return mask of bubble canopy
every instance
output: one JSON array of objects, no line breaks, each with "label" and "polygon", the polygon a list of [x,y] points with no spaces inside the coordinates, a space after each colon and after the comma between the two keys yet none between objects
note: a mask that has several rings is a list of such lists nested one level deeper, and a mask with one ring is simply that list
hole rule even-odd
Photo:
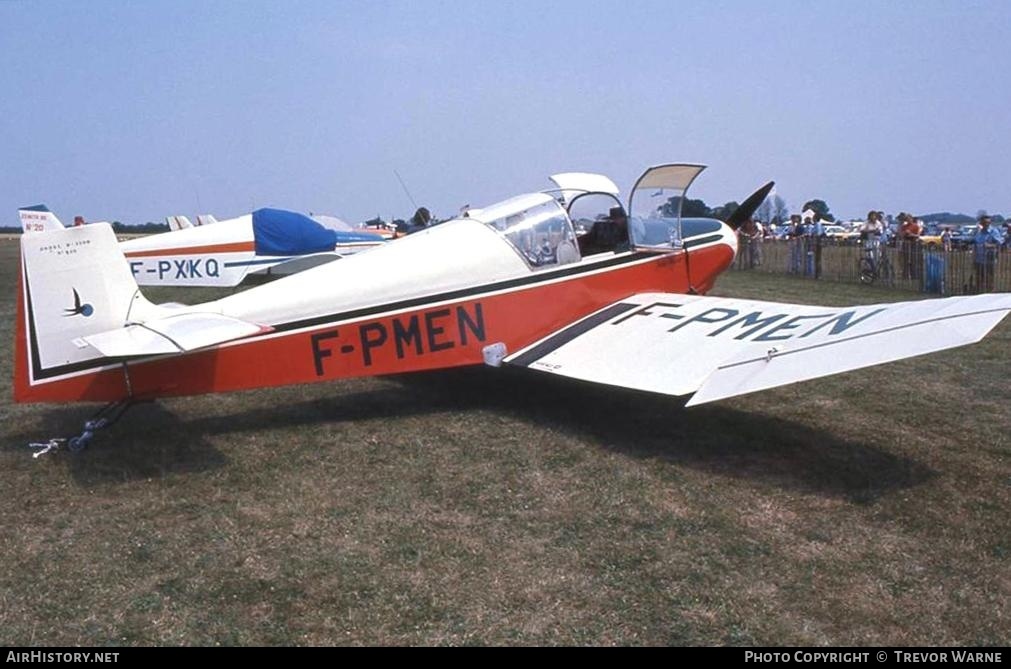
[{"label": "bubble canopy", "polygon": [[543,193],[534,193],[518,196],[486,207],[470,217],[491,227],[507,240],[533,269],[542,269],[580,260],[572,223],[562,206],[550,195]]}]

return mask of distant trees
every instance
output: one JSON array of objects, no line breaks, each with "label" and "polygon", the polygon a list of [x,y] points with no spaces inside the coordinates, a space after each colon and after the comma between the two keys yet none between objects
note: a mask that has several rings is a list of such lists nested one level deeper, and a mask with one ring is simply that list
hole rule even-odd
[{"label": "distant trees", "polygon": [[822,199],[814,199],[805,203],[802,208],[801,211],[813,210],[815,213],[820,214],[822,219],[831,222],[835,222],[835,217],[830,213],[828,205]]},{"label": "distant trees", "polygon": [[[699,199],[685,199],[682,205],[681,216],[686,218],[693,217],[706,217],[710,216],[710,210],[703,200]],[[663,215],[672,217],[677,215],[677,204],[680,197],[672,197],[667,201],[663,207]]]},{"label": "distant trees", "polygon": [[[721,220],[725,220],[738,208],[739,202],[731,201],[711,209],[702,199],[684,199],[680,215],[685,218],[715,218]],[[680,196],[672,196],[660,208],[660,214],[671,217],[677,216]]]},{"label": "distant trees", "polygon": [[965,214],[946,212],[939,212],[921,215],[919,218],[926,223],[932,223],[952,225],[962,225],[975,223],[977,219],[969,215]]},{"label": "distant trees", "polygon": [[739,203],[735,201],[730,201],[711,210],[711,217],[721,220],[726,221],[735,210],[739,207]]},{"label": "distant trees", "polygon": [[169,226],[164,223],[159,223],[149,222],[142,224],[136,224],[132,225],[124,224],[118,221],[114,221],[111,225],[115,233],[120,234],[154,234],[169,231]]},{"label": "distant trees", "polygon": [[783,198],[777,194],[772,197],[773,218],[776,223],[782,223],[788,219],[790,214],[788,206],[784,198]]},{"label": "distant trees", "polygon": [[[714,218],[725,221],[739,206],[739,202],[731,201],[715,207],[709,207],[702,199],[683,199],[682,217],[697,217]],[[767,198],[756,210],[755,217],[762,222],[767,224],[772,222],[781,223],[789,219],[790,211],[785,199],[777,194]],[[835,220],[824,201],[820,200],[812,200],[806,204],[805,208],[809,207],[822,213],[825,220],[831,221]],[[668,199],[666,203],[661,207],[661,213],[666,216],[676,216],[679,199],[676,195]]]}]

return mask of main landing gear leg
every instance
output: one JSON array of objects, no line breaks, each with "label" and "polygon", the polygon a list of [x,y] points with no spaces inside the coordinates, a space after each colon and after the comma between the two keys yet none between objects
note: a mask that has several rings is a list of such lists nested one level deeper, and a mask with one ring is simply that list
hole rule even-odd
[{"label": "main landing gear leg", "polygon": [[37,450],[33,455],[34,459],[48,452],[58,450],[65,445],[72,452],[80,452],[88,446],[96,431],[103,429],[115,423],[137,402],[131,399],[127,399],[107,404],[86,421],[80,434],[69,438],[53,438],[46,442],[38,442],[30,443],[29,447]]}]

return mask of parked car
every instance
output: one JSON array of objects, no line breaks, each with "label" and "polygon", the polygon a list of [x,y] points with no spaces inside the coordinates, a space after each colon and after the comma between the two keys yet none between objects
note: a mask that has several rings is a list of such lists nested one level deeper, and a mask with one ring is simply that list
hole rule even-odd
[{"label": "parked car", "polygon": [[823,228],[823,236],[840,241],[847,241],[859,239],[859,232],[848,230],[842,226],[838,225],[828,225]]},{"label": "parked car", "polygon": [[924,246],[930,249],[940,249],[943,243],[941,237],[943,230],[943,228],[937,225],[928,225],[920,237],[920,243]]},{"label": "parked car", "polygon": [[975,236],[978,229],[977,224],[961,225],[952,235],[952,243],[955,248],[966,248],[972,245]]}]

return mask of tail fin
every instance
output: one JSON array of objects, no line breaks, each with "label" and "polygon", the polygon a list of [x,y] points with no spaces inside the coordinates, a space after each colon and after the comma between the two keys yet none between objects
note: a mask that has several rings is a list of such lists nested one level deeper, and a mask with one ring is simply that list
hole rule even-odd
[{"label": "tail fin", "polygon": [[210,214],[206,214],[202,215],[197,215],[197,225],[201,225],[200,226],[213,224],[218,222],[214,216]]},{"label": "tail fin", "polygon": [[186,216],[167,216],[165,220],[171,231],[195,227]]},{"label": "tail fin", "polygon": [[36,233],[54,230],[61,230],[65,228],[56,216],[43,204],[32,206],[19,209],[19,216],[24,233]]},{"label": "tail fin", "polygon": [[113,362],[82,340],[87,336],[120,327],[132,320],[141,320],[158,310],[142,296],[109,224],[92,224],[24,235],[21,240],[21,296],[18,307],[18,327],[15,362],[16,369],[15,396],[20,402],[53,398],[43,387],[72,375],[88,374]]}]

